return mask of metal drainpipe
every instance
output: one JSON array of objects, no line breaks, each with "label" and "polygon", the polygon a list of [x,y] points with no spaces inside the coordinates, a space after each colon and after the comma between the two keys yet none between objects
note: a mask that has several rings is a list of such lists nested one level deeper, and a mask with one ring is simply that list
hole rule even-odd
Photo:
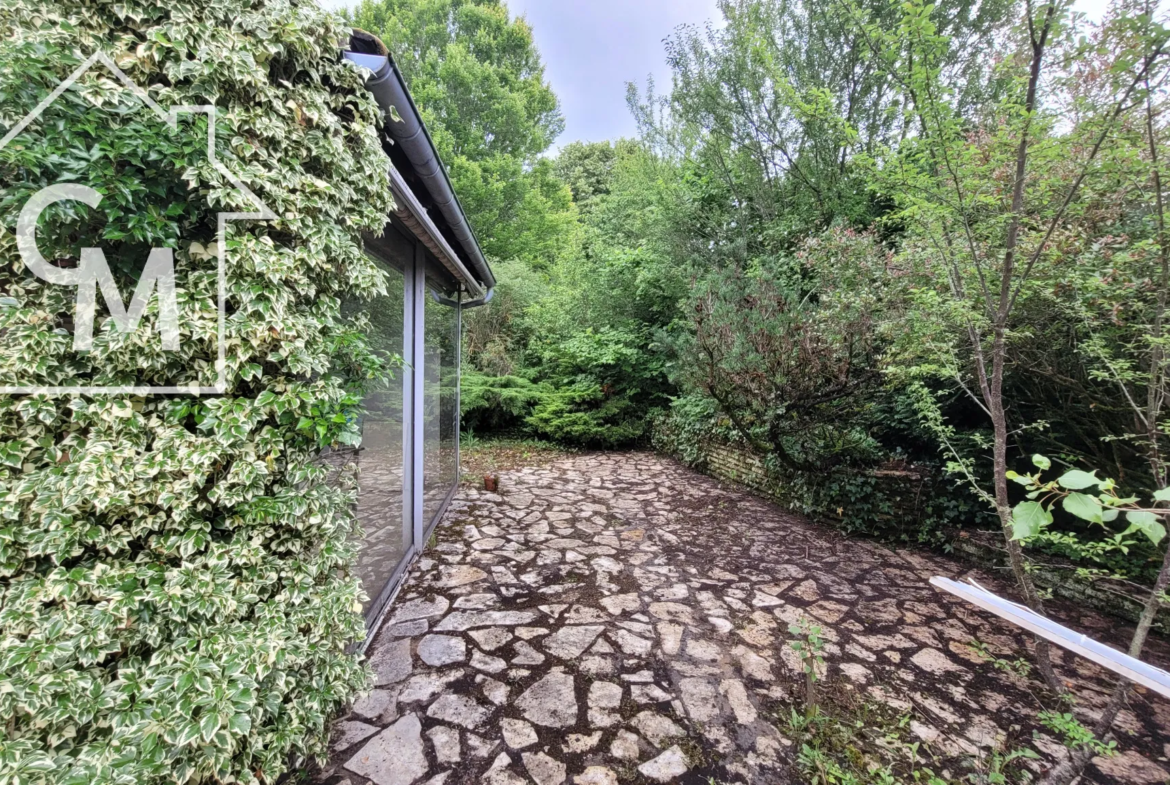
[{"label": "metal drainpipe", "polygon": [[487,304],[492,300],[494,293],[494,287],[488,289],[482,297],[475,300],[461,302],[444,297],[431,289],[431,297],[438,303],[447,306],[458,306],[462,309],[476,308]]}]

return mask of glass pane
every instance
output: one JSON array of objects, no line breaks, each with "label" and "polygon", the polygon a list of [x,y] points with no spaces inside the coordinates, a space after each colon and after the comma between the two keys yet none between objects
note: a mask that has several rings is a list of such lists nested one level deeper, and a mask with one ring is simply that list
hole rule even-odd
[{"label": "glass pane", "polygon": [[457,480],[458,411],[457,406],[458,379],[457,350],[459,337],[458,311],[456,307],[442,305],[428,295],[425,302],[424,417],[424,520],[429,526]]},{"label": "glass pane", "polygon": [[[364,402],[366,412],[362,421],[362,440],[358,461],[360,473],[357,515],[364,532],[364,541],[358,563],[358,573],[369,599],[363,611],[368,614],[414,541],[412,527],[404,515],[403,492],[403,381],[401,368],[395,368],[392,378],[369,392]],[[387,295],[368,303],[364,309],[371,326],[370,338],[374,350],[385,358],[404,356],[404,275],[399,271],[380,262],[389,279]],[[386,242],[380,244],[379,253],[393,252],[392,262],[409,263],[412,247],[407,241],[388,229]]]}]

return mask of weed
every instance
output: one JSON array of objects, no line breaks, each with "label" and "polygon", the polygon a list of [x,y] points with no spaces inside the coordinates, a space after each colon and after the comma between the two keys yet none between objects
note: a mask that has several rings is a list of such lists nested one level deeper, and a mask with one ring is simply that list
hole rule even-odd
[{"label": "weed", "polygon": [[1107,742],[1099,740],[1094,733],[1077,719],[1074,714],[1051,711],[1044,711],[1039,713],[1038,718],[1041,723],[1062,739],[1063,744],[1070,749],[1077,749],[1085,747],[1091,748],[1095,755],[1110,757],[1117,753],[1117,743],[1111,740]]},{"label": "weed", "polygon": [[803,616],[798,622],[789,624],[789,632],[798,637],[790,645],[800,658],[805,679],[806,716],[812,717],[816,715],[817,711],[816,683],[818,679],[818,667],[823,666],[823,656],[824,642],[821,636],[823,630]]},{"label": "weed", "polygon": [[1032,668],[1031,663],[1021,657],[1011,660],[999,658],[992,654],[985,644],[975,638],[969,645],[972,650],[982,658],[989,661],[998,670],[1024,678],[1029,678]]},{"label": "weed", "polygon": [[927,764],[933,757],[925,746],[910,734],[911,714],[897,712],[888,706],[870,701],[853,690],[825,691],[817,712],[809,714],[790,709],[786,722],[788,734],[797,742],[796,767],[810,785],[1003,785],[1030,781],[1020,765],[1023,760],[1039,757],[1031,749],[1007,750],[997,748],[985,755],[968,761],[971,770],[959,780],[944,772],[938,773]]}]

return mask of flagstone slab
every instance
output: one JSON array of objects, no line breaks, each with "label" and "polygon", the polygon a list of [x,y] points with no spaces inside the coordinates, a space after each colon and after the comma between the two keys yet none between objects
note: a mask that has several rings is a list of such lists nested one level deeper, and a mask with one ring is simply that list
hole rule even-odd
[{"label": "flagstone slab", "polygon": [[372,781],[377,785],[409,785],[426,774],[429,768],[421,735],[421,723],[416,715],[411,714],[402,718],[369,741],[345,763],[345,768]]},{"label": "flagstone slab", "polygon": [[577,722],[577,705],[573,677],[565,672],[553,671],[525,691],[516,701],[516,705],[527,719],[538,725],[555,728],[569,727]]}]

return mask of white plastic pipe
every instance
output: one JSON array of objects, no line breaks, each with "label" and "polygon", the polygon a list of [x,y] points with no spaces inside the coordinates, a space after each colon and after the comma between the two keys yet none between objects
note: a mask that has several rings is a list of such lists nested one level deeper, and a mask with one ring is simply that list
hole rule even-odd
[{"label": "white plastic pipe", "polygon": [[1124,677],[1128,680],[1170,698],[1170,673],[1128,655],[1054,622],[1026,607],[1002,598],[973,583],[962,583],[943,577],[934,577],[930,582],[934,587],[955,595],[1043,638]]}]

